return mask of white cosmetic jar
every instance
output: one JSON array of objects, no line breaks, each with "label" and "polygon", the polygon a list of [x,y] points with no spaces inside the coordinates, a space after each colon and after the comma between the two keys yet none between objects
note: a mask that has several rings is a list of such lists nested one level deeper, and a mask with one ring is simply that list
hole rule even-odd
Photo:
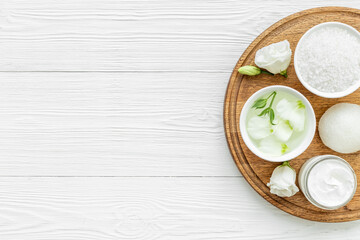
[{"label": "white cosmetic jar", "polygon": [[302,166],[298,175],[298,181],[301,190],[309,202],[322,209],[329,210],[334,210],[344,206],[352,199],[356,191],[357,183],[356,174],[348,162],[338,156],[332,155],[321,155],[309,159]]}]

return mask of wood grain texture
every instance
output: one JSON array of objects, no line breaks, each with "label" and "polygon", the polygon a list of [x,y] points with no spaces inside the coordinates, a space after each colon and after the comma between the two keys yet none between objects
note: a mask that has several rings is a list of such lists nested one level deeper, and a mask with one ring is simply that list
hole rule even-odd
[{"label": "wood grain texture", "polygon": [[157,178],[151,177],[123,178],[83,177],[65,178],[12,178],[0,177],[0,238],[8,240],[80,240],[157,239],[163,240],[174,239],[178,240],[223,239],[269,240],[274,239],[318,239],[322,240],[353,239],[360,234],[357,222],[337,224],[326,224],[308,221],[294,217],[274,207],[260,197],[247,183],[243,178],[233,177],[224,178],[220,177],[212,178],[191,177],[181,178]]},{"label": "wood grain texture", "polygon": [[[292,60],[288,72],[288,78],[284,80],[281,76],[272,77],[264,76],[253,78],[239,74],[237,70],[240,66],[253,64],[255,56],[257,50],[272,43],[281,41],[287,39],[290,43],[293,53],[300,38],[307,30],[316,25],[323,22],[339,21],[360,29],[360,10],[348,8],[330,7],[325,8],[316,8],[300,12],[283,19],[272,26],[259,36],[249,47],[241,57],[236,66],[230,80],[225,102],[225,110],[224,117],[227,139],[234,159],[243,175],[254,188],[257,192],[270,202],[281,209],[294,215],[311,220],[329,222],[338,222],[355,220],[360,219],[360,190],[357,191],[352,201],[345,206],[337,210],[328,211],[322,210],[310,204],[301,192],[289,198],[281,198],[270,193],[269,189],[266,185],[270,177],[273,170],[278,164],[265,161],[253,154],[246,146],[241,137],[239,126],[240,113],[242,108],[246,101],[253,93],[262,88],[270,85],[279,84],[289,86],[294,88],[305,95],[312,105],[318,122],[323,113],[331,106],[340,102],[348,102],[360,104],[359,97],[360,91],[356,91],[351,95],[338,99],[326,99],[315,95],[304,88],[296,76]],[[309,148],[301,155],[290,162],[297,172],[306,160],[314,156],[326,154],[332,154],[337,155],[347,160],[352,166],[355,172],[360,172],[359,158],[359,154],[340,154],[333,151],[326,147],[322,142],[317,132]]]},{"label": "wood grain texture", "polygon": [[172,73],[160,72],[155,74],[141,73],[18,73],[2,72],[0,76],[0,157],[0,175],[5,176],[240,176],[227,149],[222,120],[223,97],[228,77],[228,73],[211,73],[205,78],[203,73]]},{"label": "wood grain texture", "polygon": [[360,2],[353,0],[349,1],[333,0],[328,1],[316,0],[290,1],[276,0],[269,1],[259,0],[248,0],[214,1],[202,0],[195,3],[191,0],[179,1],[158,0],[144,1],[91,0],[84,4],[84,0],[64,0],[60,1],[48,0],[1,0],[0,6],[0,71],[186,71],[215,71],[230,72],[234,64],[251,41],[273,23],[288,15],[304,9],[325,5],[336,5],[360,8]]}]

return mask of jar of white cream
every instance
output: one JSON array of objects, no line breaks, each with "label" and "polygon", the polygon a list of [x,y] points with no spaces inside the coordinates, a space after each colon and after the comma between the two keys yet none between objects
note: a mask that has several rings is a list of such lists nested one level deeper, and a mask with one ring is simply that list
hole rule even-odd
[{"label": "jar of white cream", "polygon": [[300,169],[298,180],[300,188],[307,199],[314,205],[320,208],[328,210],[334,210],[346,205],[353,197],[356,191],[357,184],[356,175],[350,164],[340,157],[332,155],[320,155],[307,160]]}]

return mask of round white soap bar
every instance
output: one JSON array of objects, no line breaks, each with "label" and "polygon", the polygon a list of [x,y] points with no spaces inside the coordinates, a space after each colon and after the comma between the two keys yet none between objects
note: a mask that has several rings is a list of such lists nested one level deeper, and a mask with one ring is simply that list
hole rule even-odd
[{"label": "round white soap bar", "polygon": [[340,103],[331,107],[324,113],[319,122],[319,131],[320,137],[325,145],[335,151],[342,153],[351,153],[356,152],[360,150],[360,106],[355,104],[345,103]]}]

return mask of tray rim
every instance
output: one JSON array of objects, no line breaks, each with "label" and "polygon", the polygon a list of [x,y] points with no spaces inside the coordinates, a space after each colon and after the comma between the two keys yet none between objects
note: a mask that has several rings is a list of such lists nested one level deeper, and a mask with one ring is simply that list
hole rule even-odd
[{"label": "tray rim", "polygon": [[[345,222],[359,220],[360,218],[360,210],[351,211],[351,216],[344,217],[337,212],[326,211],[326,212],[303,208],[288,201],[285,199],[272,194],[268,194],[255,184],[255,181],[259,182],[263,185],[265,184],[263,183],[249,165],[241,147],[240,158],[233,144],[233,141],[240,141],[241,136],[237,136],[236,128],[234,133],[231,132],[232,119],[231,118],[231,105],[234,105],[231,100],[233,98],[232,91],[234,90],[233,86],[242,82],[237,80],[239,74],[237,70],[261,41],[265,37],[270,33],[288,22],[304,16],[322,12],[346,12],[360,15],[360,9],[346,7],[332,6],[328,6],[326,7],[319,7],[303,10],[287,16],[274,23],[254,39],[244,51],[235,65],[232,72],[226,89],[226,93],[224,99],[223,116],[225,136],[227,141],[227,144],[233,159],[237,167],[245,179],[255,191],[267,201],[276,207],[294,216],[308,220],[322,222]],[[295,214],[299,211],[300,211],[306,214]],[[235,127],[236,125],[236,115],[235,117]],[[238,95],[235,96],[236,101],[238,96]],[[244,162],[242,163],[239,158]]]}]

